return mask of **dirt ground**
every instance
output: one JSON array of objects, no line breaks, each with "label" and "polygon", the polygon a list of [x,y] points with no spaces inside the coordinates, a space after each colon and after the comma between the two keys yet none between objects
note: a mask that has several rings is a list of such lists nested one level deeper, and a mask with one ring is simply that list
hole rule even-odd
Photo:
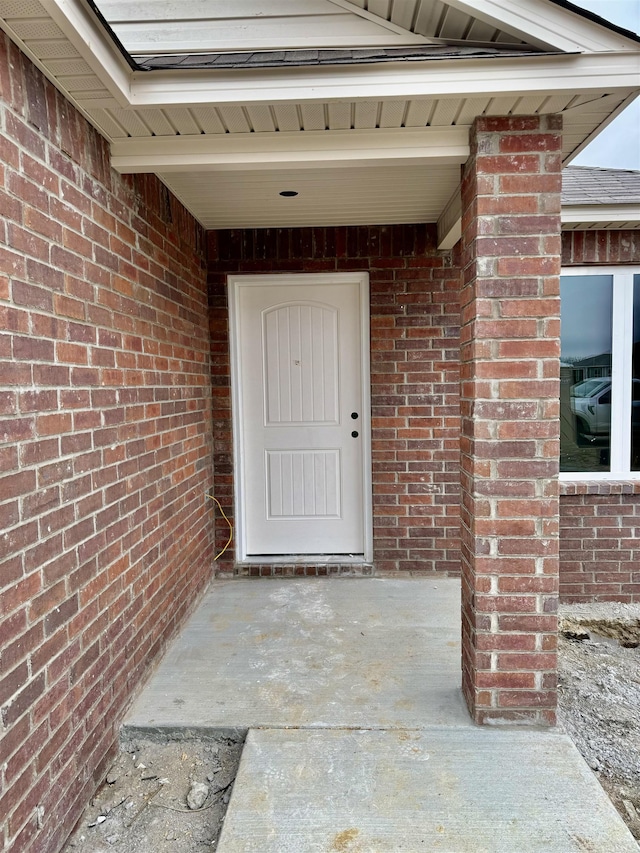
[{"label": "dirt ground", "polygon": [[614,603],[563,605],[560,612],[559,677],[559,720],[597,777],[636,839],[640,840],[640,605],[626,605]]},{"label": "dirt ground", "polygon": [[177,734],[172,736],[124,737],[120,754],[107,775],[105,782],[86,809],[62,853],[198,853],[215,849],[240,758],[243,741],[240,736],[204,738],[187,734]]}]

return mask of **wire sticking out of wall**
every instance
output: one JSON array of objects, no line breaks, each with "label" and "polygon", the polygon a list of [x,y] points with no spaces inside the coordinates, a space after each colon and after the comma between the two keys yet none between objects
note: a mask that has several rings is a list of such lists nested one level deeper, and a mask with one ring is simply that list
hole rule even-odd
[{"label": "wire sticking out of wall", "polygon": [[229,519],[225,513],[218,499],[210,493],[205,493],[207,497],[213,500],[217,505],[224,519],[229,527],[229,537],[224,547],[214,558],[214,562],[218,560],[227,550],[233,539],[233,527]]}]

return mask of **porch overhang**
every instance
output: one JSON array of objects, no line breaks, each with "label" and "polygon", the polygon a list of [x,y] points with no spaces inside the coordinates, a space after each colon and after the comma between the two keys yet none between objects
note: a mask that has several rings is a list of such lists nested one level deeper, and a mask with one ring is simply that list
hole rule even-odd
[{"label": "porch overhang", "polygon": [[[173,44],[170,25],[154,18],[154,9],[172,9],[171,3],[146,6],[144,27],[121,0],[31,0],[29,4],[6,0],[0,25],[112,144],[113,166],[120,172],[155,172],[205,227],[264,227],[300,225],[438,222],[441,248],[451,247],[459,237],[459,168],[469,157],[468,133],[476,117],[562,114],[564,127],[562,157],[567,164],[640,92],[640,50],[638,38],[553,0],[445,0],[442,15],[429,15],[412,0],[406,3],[415,13],[403,15],[390,3],[386,15],[377,15],[348,0],[274,5],[270,14],[285,14],[275,42],[263,44],[261,0],[242,2],[247,25],[231,26],[227,12],[216,12],[235,40],[215,48],[228,51],[305,47],[345,48],[345,32],[352,32],[353,46],[367,44],[425,50],[425,58],[405,61],[299,65],[284,61],[281,67],[236,67],[139,71],[141,60],[161,47],[176,55],[195,44],[202,53],[208,42],[200,37],[198,21],[178,26]],[[478,56],[440,56],[435,48],[476,44]],[[325,2],[322,35],[304,28]],[[277,192],[288,189],[299,191],[294,203],[284,204]],[[146,25],[161,33],[146,37]],[[206,25],[215,38],[217,23]],[[492,43],[495,55],[482,55]]]}]

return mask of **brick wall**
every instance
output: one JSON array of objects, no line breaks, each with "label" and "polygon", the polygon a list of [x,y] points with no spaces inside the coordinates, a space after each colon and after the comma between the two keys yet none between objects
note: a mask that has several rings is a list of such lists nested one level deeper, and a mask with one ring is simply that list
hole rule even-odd
[{"label": "brick wall", "polygon": [[617,601],[628,602],[640,602],[640,540],[636,534],[640,525],[640,482],[612,483],[597,482],[593,483],[561,483],[560,591],[563,602]]},{"label": "brick wall", "polygon": [[[636,536],[640,523],[640,482],[619,483],[588,482],[561,483],[560,512],[561,529],[560,540],[560,586],[561,600],[567,602],[611,601],[640,602],[640,545]],[[640,264],[640,230],[565,232],[563,236],[563,264],[567,266]]]},{"label": "brick wall", "polygon": [[154,178],[122,179],[110,171],[108,145],[17,50],[0,33],[0,92],[4,100],[0,129],[0,317],[0,527],[0,846],[20,853],[58,851],[99,779],[117,737],[117,727],[130,696],[182,621],[211,573],[211,513],[203,494],[212,484],[209,362],[203,235],[194,221]]},{"label": "brick wall", "polygon": [[[230,273],[318,272],[366,270],[370,274],[371,308],[372,438],[374,509],[374,564],[379,571],[459,572],[459,420],[458,397],[459,270],[452,265],[450,255],[435,251],[435,226],[379,226],[209,232],[209,287],[211,307],[216,492],[230,518],[233,512],[232,444],[226,275]],[[220,518],[217,527],[217,546],[223,547],[229,530]],[[221,570],[233,569],[233,556],[221,561]],[[255,567],[253,573],[271,573],[272,569]]]},{"label": "brick wall", "polygon": [[575,266],[596,264],[611,265],[640,264],[640,229],[636,230],[586,231],[571,231],[563,233],[562,250],[562,263],[566,266]]}]

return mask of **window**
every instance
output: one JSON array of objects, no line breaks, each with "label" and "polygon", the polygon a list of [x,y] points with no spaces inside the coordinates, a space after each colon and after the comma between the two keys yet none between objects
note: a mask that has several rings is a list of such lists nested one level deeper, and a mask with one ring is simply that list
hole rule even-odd
[{"label": "window", "polygon": [[635,477],[640,470],[640,269],[627,267],[609,269],[569,270],[561,277],[561,392],[560,396],[561,442],[560,469],[562,473],[594,478]]}]

